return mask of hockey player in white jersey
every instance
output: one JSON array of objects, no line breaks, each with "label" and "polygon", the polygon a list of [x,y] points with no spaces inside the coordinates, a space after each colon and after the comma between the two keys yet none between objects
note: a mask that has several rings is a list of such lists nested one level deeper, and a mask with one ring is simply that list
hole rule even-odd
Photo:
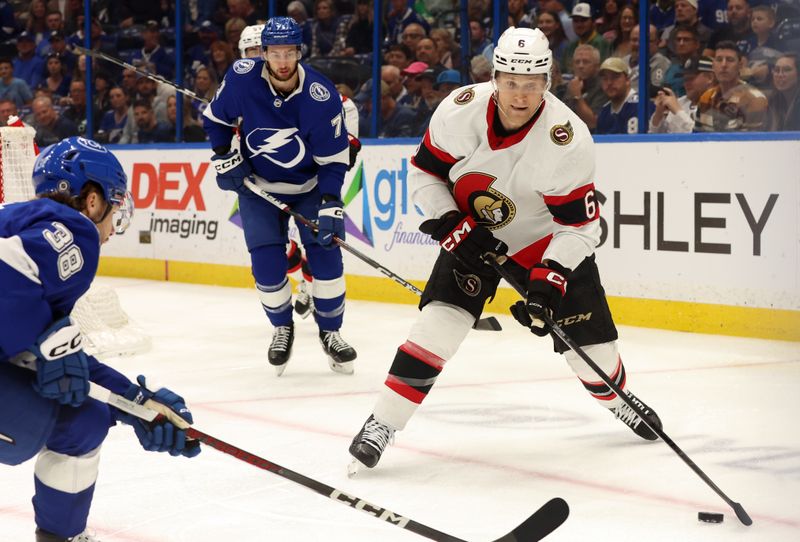
[{"label": "hockey player in white jersey", "polygon": [[[285,246],[288,241],[288,215],[251,192],[243,183],[248,178],[310,220],[318,220],[319,234],[301,226],[299,231],[313,275],[314,316],[319,328],[319,337],[333,371],[351,375],[356,352],[340,335],[345,303],[345,287],[341,252],[332,237],[345,238],[343,208],[340,194],[349,158],[348,141],[341,102],[333,84],[321,74],[299,62],[303,31],[292,18],[272,17],[262,31],[262,59],[247,58],[236,61],[226,75],[215,97],[204,113],[204,125],[215,153],[212,158],[220,189],[237,191],[244,233],[262,306],[275,329],[267,358],[280,376],[289,360],[294,339],[290,284],[288,280]],[[241,147],[230,149],[234,127],[240,128]]]},{"label": "hockey player in white jersey", "polygon": [[[650,422],[660,426],[657,415],[627,390],[625,370],[617,351],[617,332],[606,301],[593,254],[600,237],[599,211],[594,188],[595,163],[593,143],[587,126],[549,91],[552,56],[547,39],[540,30],[511,27],[503,33],[494,52],[494,75],[492,81],[457,89],[439,105],[415,154],[410,179],[414,201],[428,219],[420,227],[443,247],[429,278],[420,303],[421,314],[397,352],[372,414],[352,441],[349,451],[358,463],[374,468],[396,430],[402,430],[432,387],[447,361],[452,357],[498,286],[499,276],[482,260],[485,254],[508,255],[504,268],[526,285],[528,297],[511,308],[515,318],[540,337],[549,334],[541,317],[545,310],[557,320],[573,321],[565,330],[630,397],[644,408]],[[555,344],[590,394],[645,440],[658,438],[636,415],[577,355],[558,339]]]},{"label": "hockey player in white jersey", "polygon": [[149,398],[166,405],[191,424],[192,416],[181,397],[165,388],[150,392],[142,375],[136,383],[82,350],[80,328],[68,317],[77,299],[87,291],[97,271],[100,245],[126,228],[133,210],[125,173],[116,158],[101,144],[74,136],[44,149],[35,162],[32,179],[38,199],[0,206],[0,399],[0,464],[17,465],[36,455],[33,502],[37,542],[90,542],[96,539],[85,532],[99,466],[99,451],[110,427],[119,422],[130,424],[144,449],[191,457],[200,453],[199,442],[187,442],[185,432],[166,420],[148,423],[86,396],[91,381],[141,404]]}]

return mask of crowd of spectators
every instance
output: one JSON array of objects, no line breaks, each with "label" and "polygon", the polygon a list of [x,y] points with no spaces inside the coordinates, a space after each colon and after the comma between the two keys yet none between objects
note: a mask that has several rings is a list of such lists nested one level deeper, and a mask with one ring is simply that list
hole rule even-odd
[{"label": "crowd of spectators", "polygon": [[[648,115],[650,132],[800,130],[797,53],[800,48],[800,0],[657,0],[650,6]],[[385,0],[381,28],[383,38],[378,55],[381,66],[379,132],[372,134],[372,80],[374,9],[372,0],[278,0],[276,13],[292,15],[303,27],[303,61],[325,73],[359,107],[361,137],[417,137],[424,133],[433,110],[458,86],[492,79],[492,0],[468,0],[468,49],[461,49],[459,0]],[[87,111],[91,106],[92,130],[98,140],[110,143],[145,143],[175,141],[178,106],[174,89],[116,65],[74,53],[73,45],[84,46],[83,0],[0,0],[0,123],[15,114],[36,129],[39,146],[87,132]],[[507,3],[508,25],[542,29],[554,54],[551,92],[566,103],[596,134],[637,132],[640,29],[638,25],[638,0],[499,0]],[[267,0],[182,0],[183,74],[175,74],[175,0],[92,0],[91,48],[172,80],[179,75],[201,100],[183,99],[183,141],[204,141],[201,114],[231,65],[239,56],[239,38],[245,26],[263,23],[267,17]],[[87,105],[85,81],[87,57],[92,63],[92,103]]]}]

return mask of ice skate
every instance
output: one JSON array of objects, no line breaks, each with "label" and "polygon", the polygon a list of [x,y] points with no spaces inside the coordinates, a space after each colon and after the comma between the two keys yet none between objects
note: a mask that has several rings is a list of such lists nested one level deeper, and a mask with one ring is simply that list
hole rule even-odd
[{"label": "ice skate", "polygon": [[314,308],[313,299],[308,290],[307,282],[305,280],[301,280],[298,285],[298,290],[294,305],[294,309],[298,316],[299,316],[303,319],[307,318],[312,313]]},{"label": "ice skate", "polygon": [[328,356],[330,368],[335,372],[346,374],[353,374],[354,370],[354,361],[357,356],[356,351],[347,343],[342,339],[338,330],[333,331],[320,331],[319,336],[324,350]]},{"label": "ice skate", "polygon": [[[624,402],[621,399],[619,405],[609,409],[615,416],[628,426],[638,435],[642,438],[648,440],[657,440],[659,436],[646,425],[634,410]],[[638,406],[639,406],[646,416],[649,423],[660,430],[662,429],[662,424],[658,416],[653,409],[649,407],[629,391],[626,391],[627,396]]]},{"label": "ice skate", "polygon": [[291,350],[294,338],[294,331],[293,324],[285,326],[279,326],[275,328],[270,346],[268,352],[268,357],[269,363],[275,367],[277,376],[282,376],[291,354]]},{"label": "ice skate", "polygon": [[86,531],[85,532],[70,538],[64,538],[37,528],[35,532],[36,538],[36,542],[100,542],[100,540]]},{"label": "ice skate", "polygon": [[354,438],[349,448],[349,452],[354,458],[348,468],[348,476],[351,477],[357,473],[359,466],[363,465],[364,467],[371,468],[375,467],[379,461],[387,445],[394,442],[394,438],[395,430],[375,419],[373,415],[370,415],[361,430]]}]

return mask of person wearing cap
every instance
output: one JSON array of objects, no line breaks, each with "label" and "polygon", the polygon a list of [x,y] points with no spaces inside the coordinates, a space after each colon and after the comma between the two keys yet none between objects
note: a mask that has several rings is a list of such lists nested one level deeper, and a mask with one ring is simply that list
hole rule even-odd
[{"label": "person wearing cap", "polygon": [[442,72],[438,75],[436,81],[432,87],[439,93],[440,99],[446,98],[452,91],[461,86],[461,74],[456,70],[450,69]]},{"label": "person wearing cap", "polygon": [[54,31],[50,33],[49,40],[49,50],[48,54],[54,53],[60,56],[66,68],[68,73],[73,73],[74,69],[77,64],[77,58],[75,54],[67,48],[66,38],[64,33],[60,31]]},{"label": "person wearing cap", "polygon": [[14,67],[12,61],[7,58],[0,58],[0,98],[9,99],[13,101],[19,109],[33,101],[33,95],[31,90],[27,83],[23,80],[14,76]]},{"label": "person wearing cap", "polygon": [[[656,87],[661,87],[672,64],[669,59],[658,51],[658,33],[657,28],[653,25],[649,25],[650,34],[649,35],[649,81],[651,86]],[[638,92],[639,76],[639,46],[640,32],[638,24],[632,29],[630,39],[632,52],[624,56],[623,61],[630,67],[630,77],[631,87]]]},{"label": "person wearing cap", "polygon": [[747,56],[753,47],[753,44],[757,42],[757,38],[751,27],[751,19],[752,11],[748,0],[727,0],[727,23],[720,25],[711,35],[703,54],[707,56],[713,56],[718,43],[722,41],[732,41],[737,44],[743,56]]},{"label": "person wearing cap", "polygon": [[660,37],[659,46],[660,49],[667,49],[669,56],[674,56],[677,54],[676,49],[675,32],[678,25],[686,25],[692,28],[695,32],[700,43],[701,49],[707,44],[712,33],[711,29],[704,25],[700,20],[698,16],[698,0],[676,0],[675,5],[675,23],[665,28]]},{"label": "person wearing cap", "polygon": [[638,132],[638,95],[631,87],[629,66],[619,57],[610,57],[601,64],[599,72],[600,82],[604,93],[609,100],[599,112],[595,134],[634,134]]},{"label": "person wearing cap", "polygon": [[43,59],[35,54],[36,46],[34,36],[27,31],[23,31],[17,38],[17,43],[16,45],[18,53],[13,62],[15,75],[26,82],[31,89],[38,87],[41,81],[45,71],[45,65]]},{"label": "person wearing cap", "polygon": [[[511,314],[525,329],[542,338],[551,335],[548,323],[576,314],[592,313],[592,317],[570,324],[568,334],[640,410],[632,407],[601,381],[582,358],[554,336],[554,349],[562,354],[592,397],[642,439],[657,440],[661,422],[656,414],[627,388],[629,382],[616,343],[618,336],[601,283],[594,253],[602,235],[595,189],[595,150],[590,132],[580,118],[549,92],[552,57],[547,38],[539,29],[509,28],[500,36],[494,51],[494,80],[458,89],[440,104],[412,158],[407,180],[413,203],[424,217],[419,229],[441,247],[421,296],[419,317],[395,353],[372,411],[348,447],[355,462],[349,472],[376,467],[397,432],[405,428],[457,351],[500,284],[499,267],[525,290],[524,299],[511,306]],[[502,344],[497,345],[496,357],[502,357]]]},{"label": "person wearing cap", "polygon": [[680,96],[670,87],[666,86],[659,90],[654,99],[655,109],[649,121],[649,133],[690,133],[694,131],[696,119],[697,106],[701,95],[714,84],[711,59],[707,57],[695,57],[687,60],[682,69],[682,86],[685,90],[685,94]]},{"label": "person wearing cap", "polygon": [[410,64],[407,68],[401,71],[403,78],[403,85],[406,91],[405,95],[399,100],[400,104],[416,109],[421,100],[421,79],[418,78],[429,66],[423,62],[415,61]]},{"label": "person wearing cap", "polygon": [[578,37],[566,47],[561,64],[566,72],[573,72],[573,58],[575,51],[579,45],[591,45],[599,51],[601,61],[608,57],[611,52],[611,44],[599,34],[596,30],[592,16],[591,7],[587,2],[576,3],[571,13],[572,24],[574,32]]},{"label": "person wearing cap", "polygon": [[712,69],[717,83],[703,93],[699,101],[695,131],[703,132],[760,131],[764,129],[768,101],[764,93],[740,79],[741,53],[736,43],[731,41],[718,42],[712,62]]},{"label": "person wearing cap", "polygon": [[148,21],[142,31],[143,46],[140,50],[136,50],[132,56],[131,64],[138,65],[145,63],[153,64],[158,74],[170,80],[173,74],[174,61],[160,45],[160,28],[158,22],[154,21]]},{"label": "person wearing cap", "polygon": [[416,118],[415,112],[406,106],[398,105],[391,93],[389,86],[383,81],[381,81],[381,105],[380,110],[381,118],[380,129],[378,137],[383,138],[410,137],[415,134]]},{"label": "person wearing cap", "polygon": [[426,130],[430,121],[431,116],[441,101],[442,98],[435,88],[435,83],[440,72],[432,68],[428,68],[417,76],[417,80],[419,84],[419,93],[420,99],[417,103],[415,108],[416,116],[416,127],[414,135],[422,135]]},{"label": "person wearing cap", "polygon": [[54,32],[63,32],[63,16],[59,10],[51,10],[46,13],[45,22],[47,30],[45,34],[37,44],[36,50],[36,54],[41,57],[46,57],[50,52],[50,38]]},{"label": "person wearing cap", "polygon": [[203,20],[197,27],[197,38],[198,42],[187,50],[186,55],[190,68],[194,73],[201,65],[206,66],[209,62],[209,53],[211,45],[220,38],[220,33],[216,26],[209,20]]}]

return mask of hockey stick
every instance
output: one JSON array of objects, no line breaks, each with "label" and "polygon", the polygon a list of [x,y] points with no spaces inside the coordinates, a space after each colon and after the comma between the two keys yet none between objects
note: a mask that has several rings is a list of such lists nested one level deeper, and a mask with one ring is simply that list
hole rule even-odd
[{"label": "hockey stick", "polygon": [[[128,400],[94,383],[90,383],[89,396],[142,419],[152,421],[160,415],[167,417],[172,423],[186,431],[187,438],[191,438],[245,462],[301,485],[335,501],[364,512],[376,518],[430,539],[443,542],[465,542],[464,540],[440,531],[355,496],[351,495],[232,445],[196,429],[164,405],[151,400],[142,405]],[[546,503],[512,531],[493,542],[532,542],[540,540],[549,534],[563,523],[569,515],[568,504],[562,498],[554,498]]]},{"label": "hockey stick", "polygon": [[[672,439],[661,429],[651,424],[640,408],[605,373],[580,346],[576,344],[549,314],[543,314],[542,319],[551,329],[553,334],[563,341],[570,349],[583,359],[586,363],[617,395],[621,399],[638,414],[640,419],[659,437],[712,489],[733,509],[738,519],[746,526],[752,525],[753,521],[740,503],[734,501],[726,495]],[[527,292],[501,264],[505,261],[504,257],[496,258],[488,254],[485,259],[495,270],[523,299],[527,298]]]},{"label": "hockey stick", "polygon": [[[334,236],[333,241],[343,249],[347,251],[418,296],[422,296],[422,291],[413,285],[339,238]],[[299,223],[317,233],[318,228],[317,224],[309,220],[300,214],[249,179],[245,179],[244,183],[252,192],[294,218]],[[488,317],[477,320],[473,326],[474,329],[500,331],[502,327],[495,317]]]}]

